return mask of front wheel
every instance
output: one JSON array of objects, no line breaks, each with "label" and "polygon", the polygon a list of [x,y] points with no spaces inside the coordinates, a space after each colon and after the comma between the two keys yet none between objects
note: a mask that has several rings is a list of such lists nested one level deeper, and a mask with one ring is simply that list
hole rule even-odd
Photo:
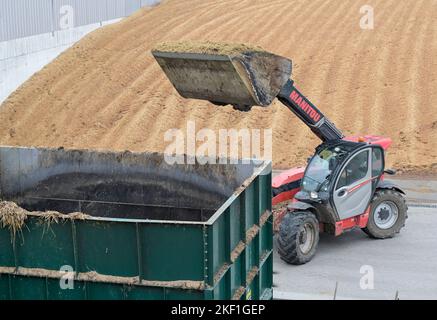
[{"label": "front wheel", "polygon": [[284,217],[281,222],[277,239],[278,252],[282,260],[290,264],[297,265],[305,264],[311,260],[315,254],[319,240],[319,224],[317,218],[313,213],[306,211],[298,211],[296,212],[288,212]]},{"label": "front wheel", "polygon": [[405,226],[405,222],[408,217],[407,214],[408,209],[404,197],[398,192],[394,190],[383,189],[376,192],[372,201],[368,224],[363,230],[368,235],[373,238],[380,239],[391,238]]}]

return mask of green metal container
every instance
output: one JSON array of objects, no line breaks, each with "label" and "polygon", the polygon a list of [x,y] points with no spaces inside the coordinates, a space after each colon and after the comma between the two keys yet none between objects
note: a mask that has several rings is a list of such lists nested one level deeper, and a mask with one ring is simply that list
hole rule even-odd
[{"label": "green metal container", "polygon": [[[77,150],[0,147],[0,200],[12,201],[28,211],[24,226],[14,235],[9,226],[0,224],[0,299],[272,299],[272,265],[271,162],[229,164],[229,160],[219,159],[223,164],[170,164],[163,155],[155,153],[108,152]],[[59,270],[73,270],[73,275]],[[185,157],[185,163],[194,161]],[[68,283],[67,289],[60,284]]]}]

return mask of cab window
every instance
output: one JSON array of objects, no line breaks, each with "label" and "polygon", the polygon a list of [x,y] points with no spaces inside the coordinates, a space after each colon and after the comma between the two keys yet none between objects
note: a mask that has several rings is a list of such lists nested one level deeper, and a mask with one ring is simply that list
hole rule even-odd
[{"label": "cab window", "polygon": [[372,177],[377,177],[381,175],[383,170],[384,170],[383,151],[381,149],[377,148],[373,148],[372,153]]},{"label": "cab window", "polygon": [[358,181],[365,178],[367,174],[369,167],[369,150],[358,153],[353,159],[349,161],[349,162],[340,175],[337,186],[337,190],[344,187],[349,186]]}]

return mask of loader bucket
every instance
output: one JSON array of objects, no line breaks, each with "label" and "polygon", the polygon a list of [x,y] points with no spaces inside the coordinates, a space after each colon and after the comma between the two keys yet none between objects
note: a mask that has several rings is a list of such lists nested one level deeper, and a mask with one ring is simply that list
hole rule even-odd
[{"label": "loader bucket", "polygon": [[211,43],[176,42],[178,43],[163,43],[151,52],[173,85],[182,97],[211,101],[217,104],[230,104],[240,106],[266,106],[270,105],[290,77],[292,68],[291,60],[266,52],[260,48],[243,45]]}]

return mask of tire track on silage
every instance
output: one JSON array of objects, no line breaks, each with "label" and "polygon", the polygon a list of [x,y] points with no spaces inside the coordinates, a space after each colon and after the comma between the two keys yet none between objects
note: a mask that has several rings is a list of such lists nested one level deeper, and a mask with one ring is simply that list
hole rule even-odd
[{"label": "tire track on silage", "polygon": [[[299,55],[303,59],[297,64],[301,67],[298,72],[301,76],[297,75],[295,78],[297,87],[303,90],[304,95],[308,95],[309,99],[321,108],[323,113],[323,107],[317,103],[319,94],[308,89],[306,83],[310,83],[309,88],[317,87],[318,80],[314,81],[311,71],[319,65],[318,61],[313,63],[312,57],[318,55],[313,52],[319,51],[324,52],[324,48],[330,44],[322,44],[321,46],[322,41],[317,41],[318,38],[324,39],[334,31],[339,22],[347,19],[348,15],[344,15],[343,9],[348,8],[349,4],[346,0],[340,8],[334,8],[331,2],[327,2],[322,6],[320,6],[318,11],[313,12],[307,17],[308,19],[310,28],[304,26],[297,37],[298,38],[304,33],[303,39],[313,39],[300,49],[299,47]],[[294,132],[293,142],[296,150],[294,155],[295,161],[300,163],[305,156],[310,152],[310,145],[316,146],[319,142],[303,124],[298,127],[303,129]],[[313,21],[324,21],[323,26],[323,31],[321,32],[318,24]],[[323,10],[327,7],[336,11],[333,15],[330,10]],[[329,17],[328,19],[322,19],[325,15]],[[290,121],[299,121],[297,118]],[[308,76],[311,80],[307,80]]]},{"label": "tire track on silage", "polygon": [[[371,46],[378,42],[375,37],[380,37],[385,34],[380,30],[378,35],[376,30],[360,30],[361,37],[356,45],[358,58],[349,74],[348,81],[349,85],[345,91],[347,95],[346,97],[349,117],[344,119],[345,127],[348,131],[353,131],[353,135],[367,133],[367,124],[365,124],[367,117],[370,117],[368,106],[371,102],[367,101],[372,95],[371,87],[375,85],[371,78],[372,70],[380,68],[377,64],[372,62]],[[375,7],[375,28],[379,28],[378,23],[383,16],[388,25],[396,15],[398,11],[402,9],[400,5],[396,10],[389,10],[393,7],[391,2],[384,2],[385,6],[379,9],[380,3]],[[384,16],[387,11],[391,11],[388,16]],[[366,84],[362,89],[362,83]],[[353,118],[352,122],[347,120]],[[377,132],[370,132],[375,134]]]}]

